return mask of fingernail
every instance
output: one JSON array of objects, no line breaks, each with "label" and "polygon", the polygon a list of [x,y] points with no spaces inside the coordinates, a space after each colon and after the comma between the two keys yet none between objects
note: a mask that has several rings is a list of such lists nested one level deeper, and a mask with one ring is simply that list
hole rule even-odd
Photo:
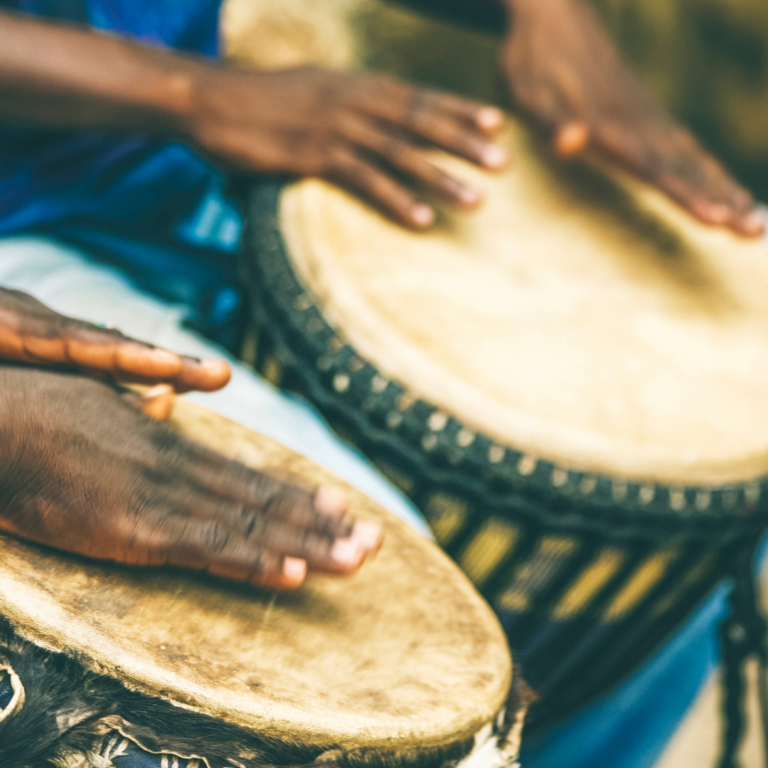
[{"label": "fingernail", "polygon": [[347,497],[346,493],[342,488],[330,487],[320,487],[315,494],[315,508],[319,513],[334,517],[341,517],[346,510],[347,504]]},{"label": "fingernail", "polygon": [[745,231],[751,234],[758,235],[764,232],[766,227],[766,215],[762,211],[754,210],[742,219],[742,226]]},{"label": "fingernail", "polygon": [[480,201],[480,197],[479,193],[472,189],[462,185],[458,185],[456,191],[457,195],[461,202],[467,205],[475,205]]},{"label": "fingernail", "polygon": [[479,126],[486,129],[496,129],[502,125],[504,118],[503,114],[500,110],[490,107],[481,108],[477,115],[476,121]]},{"label": "fingernail", "polygon": [[352,536],[355,539],[361,544],[363,548],[369,551],[377,549],[380,545],[381,541],[381,527],[378,523],[359,521],[354,524]]},{"label": "fingernail", "polygon": [[346,566],[352,566],[356,565],[360,562],[362,555],[360,544],[353,538],[337,539],[331,550],[331,558],[338,564]]},{"label": "fingernail", "polygon": [[571,157],[583,151],[586,147],[589,141],[589,130],[585,124],[581,123],[570,123],[562,128],[558,133],[555,140],[555,150],[557,154],[563,157]]},{"label": "fingernail", "polygon": [[411,217],[413,222],[419,226],[425,227],[434,224],[435,216],[433,210],[428,206],[423,204],[417,204],[410,209]]},{"label": "fingernail", "polygon": [[203,371],[203,376],[208,378],[198,382],[198,386],[214,390],[219,389],[226,385],[231,379],[232,371],[227,362],[220,360],[208,360],[200,362],[199,369]]},{"label": "fingernail", "polygon": [[491,145],[484,148],[481,153],[481,159],[484,165],[491,168],[498,168],[503,166],[507,160],[507,153],[500,147],[496,145]]},{"label": "fingernail", "polygon": [[705,210],[708,220],[715,224],[722,224],[728,221],[730,217],[730,210],[728,206],[721,204],[713,204],[705,207]]},{"label": "fingernail", "polygon": [[301,559],[290,557],[285,557],[283,561],[282,574],[292,581],[303,581],[307,573],[307,565],[305,561]]}]

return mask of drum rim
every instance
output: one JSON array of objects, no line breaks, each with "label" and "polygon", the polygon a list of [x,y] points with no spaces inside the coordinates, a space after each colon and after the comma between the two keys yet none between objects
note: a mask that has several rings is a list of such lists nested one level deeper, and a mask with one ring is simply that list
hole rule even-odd
[{"label": "drum rim", "polygon": [[[303,284],[293,266],[278,220],[282,190],[292,182],[284,178],[252,183],[245,193],[246,227],[241,254],[241,275],[249,284],[256,269],[282,317],[289,323],[289,330],[298,335],[315,351],[314,372],[325,382],[324,387],[337,405],[354,406],[370,422],[371,415],[384,417],[389,435],[416,451],[433,465],[440,459],[456,473],[469,474],[463,467],[471,464],[480,469],[486,487],[497,482],[515,493],[573,505],[604,522],[607,514],[616,525],[616,512],[645,521],[711,525],[718,522],[728,526],[741,519],[750,534],[768,519],[768,474],[746,482],[708,485],[674,484],[613,477],[569,468],[545,458],[532,455],[484,435],[411,392],[407,385],[385,376],[346,341],[343,330],[334,328],[327,320],[312,289]],[[256,251],[259,257],[247,258]],[[296,365],[296,359],[284,361]]]}]

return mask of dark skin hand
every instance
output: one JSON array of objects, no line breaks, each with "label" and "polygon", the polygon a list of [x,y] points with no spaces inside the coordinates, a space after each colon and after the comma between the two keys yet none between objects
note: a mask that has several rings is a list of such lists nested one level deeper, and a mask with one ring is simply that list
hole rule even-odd
[{"label": "dark skin hand", "polygon": [[510,90],[513,108],[552,141],[554,152],[566,159],[589,148],[665,193],[703,223],[726,227],[743,236],[760,236],[764,230],[764,216],[755,212],[752,198],[695,139],[691,133],[674,121],[622,59],[587,0],[395,0],[401,3],[494,33],[508,26],[500,65]]},{"label": "dark skin hand", "polygon": [[220,389],[228,383],[231,373],[225,361],[201,361],[190,357],[177,355],[125,336],[117,330],[104,328],[59,314],[26,293],[0,288],[0,359],[66,368],[72,368],[95,375],[108,374],[120,381],[149,383],[166,382],[179,392],[191,390],[212,391]]},{"label": "dark skin hand", "polygon": [[435,146],[492,170],[505,166],[506,153],[491,140],[504,121],[499,109],[399,83],[383,76],[309,68],[272,72],[239,69],[209,63],[102,34],[0,12],[0,120],[27,125],[140,133],[182,139],[231,170],[318,176],[353,190],[408,227],[423,228],[434,222],[434,211],[419,199],[421,195],[440,197],[466,209],[480,204],[480,194],[430,163],[425,150]]},{"label": "dark skin hand", "polygon": [[[421,196],[437,196],[468,210],[480,203],[479,193],[433,166],[424,149],[436,146],[493,170],[505,166],[505,153],[491,141],[503,120],[499,110],[372,75],[307,68],[280,72],[244,71],[210,64],[92,32],[0,13],[0,119],[28,124],[179,136],[232,169],[320,176],[353,190],[408,227],[425,228],[434,221],[434,212]],[[622,60],[585,0],[451,0],[446,9],[498,18],[499,2],[512,20],[501,63],[517,110],[552,138],[556,152],[566,158],[590,147],[662,190],[705,223],[729,227],[740,235],[757,236],[763,232],[762,217],[754,212],[752,199],[687,132],[667,115]],[[420,0],[435,10],[436,0]]]},{"label": "dark skin hand", "polygon": [[427,227],[435,221],[432,209],[418,199],[414,187],[468,210],[482,202],[477,191],[436,167],[425,155],[425,147],[437,147],[493,171],[506,164],[505,152],[490,141],[504,121],[499,110],[444,94],[412,87],[380,75],[348,73],[310,67],[276,72],[238,71],[210,68],[199,80],[204,100],[189,128],[193,141],[215,157],[224,158],[233,167],[261,172],[282,172],[324,178],[354,191],[373,202],[406,226]]},{"label": "dark skin hand", "polygon": [[[29,540],[92,557],[132,564],[172,564],[273,588],[291,589],[300,585],[309,571],[352,574],[380,544],[380,529],[377,525],[345,522],[346,496],[338,488],[321,488],[314,494],[253,471],[180,437],[160,421],[170,417],[175,391],[221,389],[231,378],[225,361],[201,361],[172,353],[85,322],[62,316],[26,293],[0,288],[0,417],[0,528]],[[143,394],[115,388],[95,380],[106,377],[121,381],[138,381],[156,386]]]},{"label": "dark skin hand", "polygon": [[691,133],[674,121],[623,61],[586,0],[505,0],[510,10],[512,24],[503,52],[502,64],[516,107],[536,126],[552,138],[555,151],[562,157],[572,156],[590,147],[661,190],[705,224],[727,227],[742,236],[760,236],[764,230],[763,216],[754,210],[754,200],[697,141]]},{"label": "dark skin hand", "polygon": [[344,493],[325,487],[313,493],[282,482],[227,459],[177,435],[169,427],[142,414],[132,400],[103,383],[76,375],[5,363],[0,366],[0,529],[32,541],[90,557],[143,566],[173,565],[255,585],[285,589],[299,587],[308,571],[346,575],[353,572],[380,546],[380,529],[376,524],[346,522]]}]

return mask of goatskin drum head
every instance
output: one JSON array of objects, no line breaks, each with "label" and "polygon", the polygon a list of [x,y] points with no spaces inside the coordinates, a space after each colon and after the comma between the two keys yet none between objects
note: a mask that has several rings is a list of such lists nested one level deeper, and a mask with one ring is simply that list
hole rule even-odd
[{"label": "goatskin drum head", "polygon": [[390,513],[309,460],[226,419],[189,404],[178,403],[173,423],[188,437],[261,470],[295,474],[308,484],[331,483],[347,487],[352,516],[382,522],[386,540],[378,557],[349,579],[310,576],[296,593],[269,593],[163,569],[140,569],[101,564],[0,537],[0,611],[26,639],[73,656],[98,673],[116,678],[131,688],[258,733],[307,744],[333,747],[403,750],[439,746],[474,736],[493,721],[503,708],[511,683],[511,661],[505,637],[491,610],[445,554]]},{"label": "goatskin drum head", "polygon": [[436,163],[485,192],[485,206],[470,215],[440,207],[436,227],[422,234],[405,230],[341,190],[318,180],[306,180],[286,189],[281,200],[280,225],[297,272],[331,325],[364,359],[426,401],[501,444],[574,470],[670,484],[717,484],[750,480],[768,473],[768,250],[762,242],[740,239],[726,231],[702,226],[656,192],[614,172],[606,173],[585,162],[560,162],[520,127],[512,125],[506,138],[513,160],[508,172],[488,174],[455,159],[435,156]]}]

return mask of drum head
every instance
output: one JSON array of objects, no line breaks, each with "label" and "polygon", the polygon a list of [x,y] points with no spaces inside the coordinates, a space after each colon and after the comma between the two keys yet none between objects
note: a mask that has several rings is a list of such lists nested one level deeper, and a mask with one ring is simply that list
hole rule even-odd
[{"label": "drum head", "polygon": [[[378,557],[350,579],[311,577],[297,593],[266,593],[176,572],[111,566],[55,553],[0,536],[0,610],[27,639],[74,656],[99,673],[115,677],[128,686],[260,734],[311,745],[402,750],[438,746],[476,735],[500,713],[510,688],[511,663],[504,635],[490,610],[458,570],[437,547],[358,492],[349,487],[351,513],[357,517],[380,520],[385,526],[385,544]],[[296,472],[306,483],[343,483],[318,466],[271,441],[193,405],[179,403],[174,422],[185,435],[252,466],[268,470]]]},{"label": "drum head", "polygon": [[642,481],[709,485],[750,480],[768,473],[768,249],[760,242],[741,240],[727,232],[699,225],[654,191],[613,173],[605,174],[582,162],[560,163],[520,128],[511,126],[508,141],[514,165],[505,174],[487,174],[454,159],[436,158],[441,165],[485,192],[486,204],[471,216],[441,208],[437,225],[424,235],[406,231],[343,192],[320,181],[308,180],[287,189],[281,200],[280,224],[294,268],[332,326],[365,360],[420,398],[501,444],[570,469]]}]

